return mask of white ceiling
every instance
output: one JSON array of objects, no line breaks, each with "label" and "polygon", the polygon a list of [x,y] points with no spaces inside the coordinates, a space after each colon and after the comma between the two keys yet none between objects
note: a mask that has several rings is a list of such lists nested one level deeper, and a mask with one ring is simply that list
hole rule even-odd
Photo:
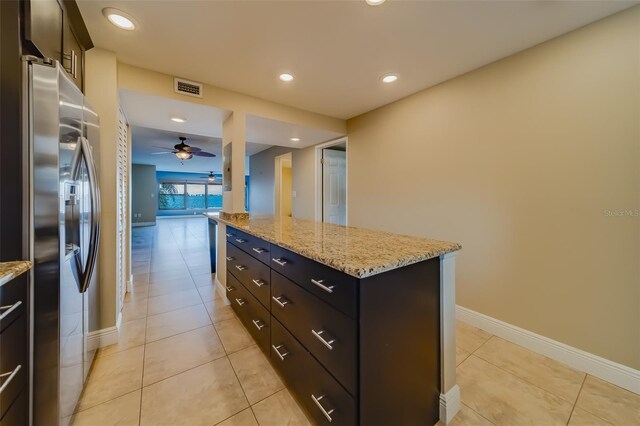
[{"label": "white ceiling", "polygon": [[[307,127],[251,115],[248,115],[246,119],[246,137],[247,141],[264,144],[298,148],[303,148],[338,138],[343,135],[339,133]],[[298,141],[291,141],[291,137],[301,139]]]},{"label": "white ceiling", "polygon": [[[183,172],[194,172],[203,173],[211,171],[222,173],[221,154],[222,142],[220,138],[210,137],[179,132],[173,132],[136,126],[131,126],[132,142],[132,164],[143,164],[156,165],[157,170]],[[193,158],[182,163],[176,156],[170,153],[157,155],[151,153],[165,151],[157,147],[173,148],[179,141],[178,136],[186,136],[188,139],[186,143],[217,155],[213,158],[193,156]],[[247,143],[246,148],[247,159],[252,155],[269,147],[269,145]],[[249,168],[247,162],[245,168],[248,175]]]},{"label": "white ceiling", "polygon": [[[222,123],[229,112],[224,110],[192,103],[150,95],[124,89],[120,89],[120,103],[130,125],[144,128],[161,130],[175,133],[175,140],[182,133],[210,138],[222,138]],[[274,145],[298,148],[302,148],[338,138],[341,134],[328,131],[251,115],[246,117],[246,140],[265,149]],[[178,123],[171,121],[172,116],[185,119],[186,123]],[[299,138],[300,141],[292,142],[290,138]],[[252,154],[256,152],[255,147],[250,150]]]},{"label": "white ceiling", "polygon": [[[222,134],[222,123],[229,113],[228,111],[193,103],[186,102],[145,94],[120,88],[119,92],[121,105],[128,121],[131,125],[163,130],[173,132],[186,132],[190,134],[220,138]],[[178,123],[171,121],[172,117],[187,119],[187,123]]]},{"label": "white ceiling", "polygon": [[[362,0],[346,1],[188,1],[78,0],[79,7],[95,45],[114,51],[122,62],[202,82],[308,110],[342,118],[352,117],[545,41],[638,3],[621,1],[391,1],[372,8]],[[115,7],[133,16],[139,25],[135,31],[119,30],[108,22],[101,13],[103,7]],[[401,78],[395,83],[383,86],[378,77],[388,72],[397,72]],[[283,72],[292,72],[296,78],[289,84],[278,81],[277,76]]]}]

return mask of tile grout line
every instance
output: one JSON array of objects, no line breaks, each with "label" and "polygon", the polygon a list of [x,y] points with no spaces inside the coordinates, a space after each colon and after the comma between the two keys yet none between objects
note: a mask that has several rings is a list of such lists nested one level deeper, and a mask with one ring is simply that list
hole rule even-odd
[{"label": "tile grout line", "polygon": [[[571,403],[573,402],[562,396],[556,394],[537,385],[518,375],[513,373],[483,357],[475,353],[487,343],[494,337],[500,338],[494,335],[490,335],[492,336],[484,342],[472,353],[465,360],[465,361],[472,355],[490,364],[504,372],[510,374],[526,383],[539,389],[549,394],[559,398],[567,402]],[[583,385],[586,378],[587,373],[582,371],[573,369],[574,370],[585,375],[579,391],[578,392],[575,400],[573,403],[575,405]],[[550,358],[542,356],[545,358],[550,359]],[[520,347],[522,346],[516,345]]]},{"label": "tile grout line", "polygon": [[[147,290],[147,298],[146,296],[147,304],[147,314],[145,317],[144,347],[143,350],[142,369],[142,373],[140,385],[140,399],[138,417],[138,426],[141,426],[142,416],[143,394],[144,377],[144,373],[146,361],[146,352],[147,342],[146,340],[147,334],[148,316],[149,318],[148,312],[149,290]],[[154,243],[155,237],[154,235],[152,238],[152,244]]]},{"label": "tile grout line", "polygon": [[485,359],[475,354],[471,354],[481,360],[497,368],[503,372],[512,376],[521,381],[546,393],[562,400],[572,405],[572,402],[564,397],[558,395],[552,392],[540,387],[540,386],[530,382],[527,380],[497,365],[492,362]]},{"label": "tile grout line", "polygon": [[586,372],[579,391],[577,394],[576,399],[573,405],[566,424],[568,425],[574,412],[577,405],[577,402],[584,386],[587,377]]}]

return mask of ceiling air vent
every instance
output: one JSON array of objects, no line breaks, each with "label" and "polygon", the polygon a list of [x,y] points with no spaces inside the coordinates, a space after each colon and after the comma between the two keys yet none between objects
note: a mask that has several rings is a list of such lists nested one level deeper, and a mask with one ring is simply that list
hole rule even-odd
[{"label": "ceiling air vent", "polygon": [[202,84],[178,78],[174,78],[174,91],[180,94],[202,98]]}]

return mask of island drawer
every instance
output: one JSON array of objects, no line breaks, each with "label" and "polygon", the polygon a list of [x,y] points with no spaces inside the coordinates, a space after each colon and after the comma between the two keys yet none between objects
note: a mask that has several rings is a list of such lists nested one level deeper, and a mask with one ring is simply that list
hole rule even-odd
[{"label": "island drawer", "polygon": [[[227,293],[233,309],[237,314],[243,324],[263,351],[268,354],[270,341],[270,329],[271,317],[269,313],[247,289],[231,274],[227,274],[227,286],[235,289]],[[236,293],[229,296],[232,293]]]},{"label": "island drawer", "polygon": [[357,284],[358,279],[331,268],[275,245],[271,245],[271,268],[285,276],[352,318],[356,318]]},{"label": "island drawer", "polygon": [[273,363],[298,401],[312,418],[315,424],[322,425],[357,425],[357,414],[356,401],[303,347],[286,329],[277,319],[272,319],[272,335],[271,358]]},{"label": "island drawer", "polygon": [[261,239],[232,227],[227,226],[226,237],[227,242],[230,242],[255,258],[269,266],[271,257],[270,251],[270,244],[267,242]]},{"label": "island drawer", "polygon": [[272,272],[272,289],[271,312],[307,349],[330,372],[353,395],[357,395],[357,371],[356,364],[357,348],[357,339],[356,322],[302,288],[276,272]]},{"label": "island drawer", "polygon": [[269,307],[270,301],[270,268],[252,257],[232,244],[227,243],[227,270],[237,278],[265,307]]},{"label": "island drawer", "polygon": [[28,367],[26,363],[27,357],[27,339],[28,333],[26,319],[26,315],[22,314],[9,325],[4,328],[0,334],[0,385],[3,389],[0,395],[0,417],[2,417],[20,394],[26,389],[26,380],[28,372]]}]

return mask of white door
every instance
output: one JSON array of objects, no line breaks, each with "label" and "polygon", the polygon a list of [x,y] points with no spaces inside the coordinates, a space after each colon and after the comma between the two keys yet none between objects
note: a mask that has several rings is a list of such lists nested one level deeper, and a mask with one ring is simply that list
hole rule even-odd
[{"label": "white door", "polygon": [[323,221],[332,224],[346,225],[346,152],[342,151],[327,149],[323,149],[323,156],[322,160],[323,170]]},{"label": "white door", "polygon": [[126,290],[127,280],[126,267],[127,237],[128,185],[128,151],[127,147],[128,139],[128,129],[125,117],[121,110],[119,110],[118,117],[117,163],[117,264],[117,281],[119,308],[122,308],[127,289]]}]

